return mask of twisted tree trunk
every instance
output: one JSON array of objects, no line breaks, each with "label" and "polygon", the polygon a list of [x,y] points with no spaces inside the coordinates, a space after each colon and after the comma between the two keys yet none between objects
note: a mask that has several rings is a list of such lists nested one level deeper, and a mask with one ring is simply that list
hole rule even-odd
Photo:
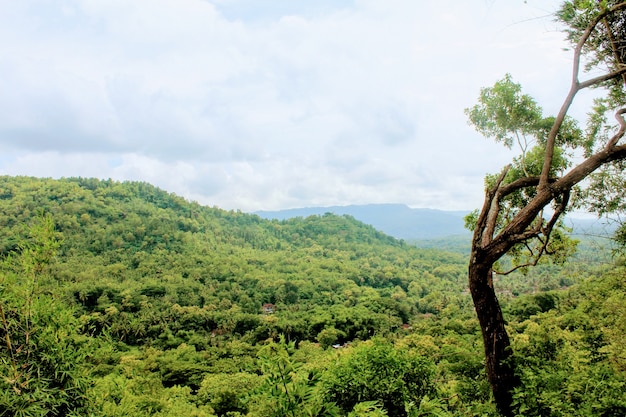
[{"label": "twisted tree trunk", "polygon": [[519,379],[515,376],[515,372],[510,343],[501,309],[493,287],[491,268],[487,268],[479,255],[473,251],[469,267],[469,286],[481,329],[484,343],[487,375],[491,386],[497,408],[502,415],[508,417],[514,415],[511,408],[513,391],[519,384]]}]

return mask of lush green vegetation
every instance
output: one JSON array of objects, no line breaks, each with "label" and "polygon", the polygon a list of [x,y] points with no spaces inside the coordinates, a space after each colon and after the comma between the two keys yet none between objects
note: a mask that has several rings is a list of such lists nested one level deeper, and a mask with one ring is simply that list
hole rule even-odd
[{"label": "lush green vegetation", "polygon": [[[412,246],[383,234],[347,216],[326,215],[272,222],[253,215],[200,206],[144,183],[74,178],[58,180],[0,176],[0,254],[0,415],[7,416],[305,416],[455,416],[496,415],[485,373],[480,331],[467,289],[466,255]],[[623,266],[607,263],[607,256],[594,248],[560,267],[548,264],[504,277],[496,284],[501,290],[522,384],[515,394],[515,406],[520,415],[624,415],[626,411],[626,311],[622,301],[626,292]]]}]

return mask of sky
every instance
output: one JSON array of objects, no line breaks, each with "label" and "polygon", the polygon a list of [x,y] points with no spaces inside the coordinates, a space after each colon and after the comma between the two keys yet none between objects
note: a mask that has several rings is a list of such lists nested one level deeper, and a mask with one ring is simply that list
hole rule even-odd
[{"label": "sky", "polygon": [[402,203],[411,207],[467,211],[482,205],[484,174],[500,171],[514,153],[477,134],[468,124],[463,110],[475,104],[481,87],[488,87],[507,73],[541,104],[546,115],[556,113],[568,89],[572,54],[552,16],[561,1],[547,0],[127,0],[0,0],[0,174],[58,178],[76,176],[147,182],[203,205],[246,211],[374,203]]}]

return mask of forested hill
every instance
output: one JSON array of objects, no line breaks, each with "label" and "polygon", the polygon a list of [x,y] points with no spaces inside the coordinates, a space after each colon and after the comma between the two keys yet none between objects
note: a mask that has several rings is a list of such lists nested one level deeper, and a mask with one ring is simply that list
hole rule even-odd
[{"label": "forested hill", "polygon": [[[385,321],[393,320],[396,327],[407,321],[410,312],[430,312],[435,308],[424,296],[434,289],[448,289],[460,294],[465,287],[465,261],[461,256],[416,249],[348,216],[324,215],[278,221],[264,220],[255,215],[206,207],[190,202],[145,183],[75,178],[56,180],[25,177],[0,177],[0,220],[3,230],[0,240],[0,253],[7,254],[15,251],[25,232],[25,226],[32,223],[42,212],[50,215],[62,240],[58,253],[58,273],[72,286],[78,302],[87,310],[101,311],[124,291],[137,296],[151,292],[167,294],[172,304],[205,306],[228,305],[244,313],[257,314],[263,304],[297,305],[301,309],[341,304],[352,298],[351,303],[358,304],[364,288],[377,289],[365,297],[374,314],[385,314]],[[387,297],[391,291],[407,292],[410,288],[424,299],[410,308]],[[305,338],[315,339],[315,330],[306,328]]]},{"label": "forested hill", "polygon": [[[145,183],[75,178],[60,180],[2,176],[0,184],[0,415],[47,415],[247,417],[288,416],[496,416],[485,375],[480,334],[467,289],[467,259],[463,255],[411,246],[348,216],[328,214],[282,220],[265,220],[255,215],[201,206]],[[554,415],[623,415],[625,380],[623,269],[606,264],[600,251],[589,251],[588,258],[561,265],[542,265],[526,274],[512,274],[497,281],[521,367],[523,385],[515,395],[521,415],[546,415],[547,410],[556,410]]]},{"label": "forested hill", "polygon": [[9,248],[20,230],[14,226],[28,220],[41,210],[51,214],[54,218],[59,231],[71,238],[66,248],[73,247],[85,249],[95,253],[122,249],[130,251],[150,251],[158,249],[181,250],[192,243],[188,237],[200,233],[208,246],[227,245],[257,249],[296,248],[317,244],[337,247],[354,242],[376,245],[402,246],[400,242],[348,216],[312,216],[308,218],[280,222],[263,220],[255,215],[207,207],[191,202],[146,183],[138,182],[120,182],[82,178],[71,178],[59,180],[0,176],[0,197],[3,214],[8,218],[2,244],[5,250]]}]

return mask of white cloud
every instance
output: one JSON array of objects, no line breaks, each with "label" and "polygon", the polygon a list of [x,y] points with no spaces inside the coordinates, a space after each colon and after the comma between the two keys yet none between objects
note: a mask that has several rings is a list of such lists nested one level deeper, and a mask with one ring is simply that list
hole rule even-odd
[{"label": "white cloud", "polygon": [[4,11],[0,18],[0,131],[0,173],[46,176],[88,176],[146,181],[209,205],[246,210],[374,202],[399,202],[417,206],[450,209],[471,208],[481,203],[483,174],[499,169],[511,154],[477,135],[466,125],[463,109],[473,104],[479,90],[509,72],[545,105],[546,111],[555,111],[567,86],[569,54],[562,52],[562,38],[549,18],[536,18],[552,11],[558,1],[417,2],[412,0],[327,0],[311,3],[282,0],[135,0],[40,2],[2,2]]}]

